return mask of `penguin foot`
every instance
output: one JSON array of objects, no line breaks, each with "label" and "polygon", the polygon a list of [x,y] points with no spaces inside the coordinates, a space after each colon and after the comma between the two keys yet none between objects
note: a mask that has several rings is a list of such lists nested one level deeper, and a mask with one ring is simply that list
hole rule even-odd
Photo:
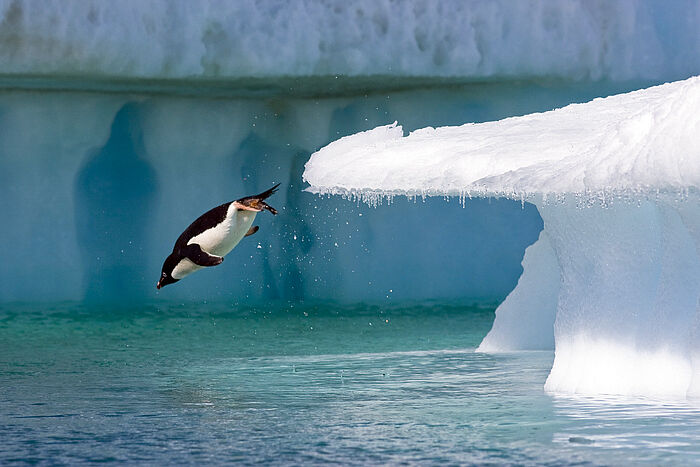
[{"label": "penguin foot", "polygon": [[273,214],[273,215],[277,215],[277,210],[266,203],[267,202],[261,201],[260,204],[262,205],[262,209],[267,210]]}]

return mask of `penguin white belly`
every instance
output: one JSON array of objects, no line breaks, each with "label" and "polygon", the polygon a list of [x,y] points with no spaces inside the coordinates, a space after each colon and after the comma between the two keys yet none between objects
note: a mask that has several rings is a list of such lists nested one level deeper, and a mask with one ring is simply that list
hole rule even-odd
[{"label": "penguin white belly", "polygon": [[[202,250],[212,255],[221,256],[225,256],[236,246],[249,230],[257,213],[256,211],[237,210],[231,202],[226,217],[222,222],[211,228],[191,238],[187,244],[199,244]],[[176,279],[180,279],[204,267],[197,265],[187,258],[183,258],[176,266],[173,270],[172,277]]]},{"label": "penguin white belly", "polygon": [[187,258],[182,258],[172,271],[171,275],[173,278],[179,280],[192,273],[198,270],[204,268],[195,264]]}]

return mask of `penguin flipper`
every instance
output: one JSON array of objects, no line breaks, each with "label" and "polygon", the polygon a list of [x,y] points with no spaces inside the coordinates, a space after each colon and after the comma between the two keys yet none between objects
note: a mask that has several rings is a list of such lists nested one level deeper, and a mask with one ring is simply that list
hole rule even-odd
[{"label": "penguin flipper", "polygon": [[259,229],[259,226],[252,226],[244,236],[245,237],[255,234]]},{"label": "penguin flipper", "polygon": [[224,258],[220,256],[211,255],[208,253],[202,250],[199,244],[193,243],[194,244],[189,244],[180,249],[180,254],[189,259],[194,263],[199,266],[209,267],[218,265],[222,263]]}]

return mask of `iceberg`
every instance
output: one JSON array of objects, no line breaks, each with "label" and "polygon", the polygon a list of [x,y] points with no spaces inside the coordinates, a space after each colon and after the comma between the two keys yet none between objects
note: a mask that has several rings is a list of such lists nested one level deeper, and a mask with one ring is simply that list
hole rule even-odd
[{"label": "iceberg", "polygon": [[545,224],[538,240],[527,249],[522,263],[524,271],[515,288],[497,310],[494,325],[477,350],[489,352],[555,348],[555,359],[544,389],[558,393],[614,394],[671,397],[700,397],[700,113],[700,76],[550,111],[483,123],[420,129],[405,135],[401,126],[396,123],[342,138],[313,153],[302,174],[312,193],[341,195],[374,203],[386,196],[459,196],[465,204],[473,197],[503,197],[534,203]]}]

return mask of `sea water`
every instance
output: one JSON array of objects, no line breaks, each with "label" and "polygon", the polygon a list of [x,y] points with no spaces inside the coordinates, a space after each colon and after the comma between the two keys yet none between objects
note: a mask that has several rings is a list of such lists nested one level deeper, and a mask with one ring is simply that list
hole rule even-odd
[{"label": "sea water", "polygon": [[279,302],[257,307],[224,303],[152,303],[144,305],[113,306],[66,303],[40,305],[3,304],[0,313],[0,463],[63,464],[114,461],[149,464],[218,462],[290,464],[330,463],[351,464],[548,464],[552,465],[691,464],[700,458],[700,406],[690,401],[660,401],[645,399],[564,397],[545,393],[543,386],[553,360],[552,352],[486,354],[473,352],[493,322],[493,306],[464,303],[426,302],[343,305],[329,302],[308,304]]}]

